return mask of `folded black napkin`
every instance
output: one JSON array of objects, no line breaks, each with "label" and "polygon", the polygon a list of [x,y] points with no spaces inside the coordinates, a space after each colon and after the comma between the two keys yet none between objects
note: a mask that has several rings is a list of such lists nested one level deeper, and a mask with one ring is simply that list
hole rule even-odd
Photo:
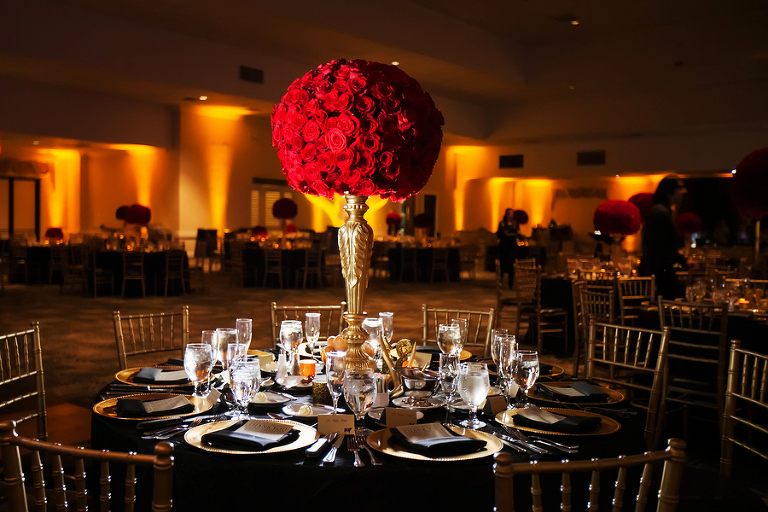
[{"label": "folded black napkin", "polygon": [[182,395],[170,398],[144,401],[140,399],[121,398],[117,398],[116,411],[120,417],[134,418],[149,416],[155,416],[176,415],[194,412],[194,405]]},{"label": "folded black napkin", "polygon": [[[601,425],[601,418],[594,416],[566,416],[542,410],[536,407],[531,407],[517,413],[514,417],[514,422],[515,426],[523,426],[548,431],[570,433],[584,433],[596,430]],[[546,418],[557,420],[553,422],[549,422]]]},{"label": "folded black napkin", "polygon": [[201,438],[202,443],[208,446],[217,448],[250,451],[262,451],[267,450],[273,447],[280,446],[291,443],[298,438],[300,432],[296,429],[292,429],[280,438],[276,440],[265,438],[254,434],[235,431],[244,425],[249,419],[239,421],[228,428],[204,434]]},{"label": "folded black napkin", "polygon": [[[159,384],[166,385],[189,384],[190,382],[183,370],[173,370],[165,371],[161,368],[157,368],[145,367],[135,374],[133,378],[133,383]],[[179,377],[183,372],[184,374],[183,378],[179,378],[172,380],[163,379],[163,373],[167,374],[172,372],[180,372]]]},{"label": "folded black napkin", "polygon": [[463,455],[476,452],[485,447],[486,441],[459,436],[448,430],[454,436],[450,437],[442,437],[414,442],[410,441],[407,437],[396,428],[391,428],[390,431],[393,437],[409,450],[430,457],[443,457]]},{"label": "folded black napkin", "polygon": [[[537,392],[544,397],[553,400],[565,402],[606,402],[609,396],[605,389],[585,381],[575,381],[565,386],[553,386],[546,383],[536,383]],[[573,393],[574,391],[580,394]]]}]

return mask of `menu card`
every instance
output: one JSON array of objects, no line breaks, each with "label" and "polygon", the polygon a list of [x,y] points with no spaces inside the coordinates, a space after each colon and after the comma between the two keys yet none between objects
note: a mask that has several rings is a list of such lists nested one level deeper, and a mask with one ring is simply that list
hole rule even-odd
[{"label": "menu card", "polygon": [[248,421],[234,432],[255,435],[273,441],[277,441],[289,432],[291,431],[292,427],[288,424],[268,422],[264,422],[259,420],[250,420]]}]

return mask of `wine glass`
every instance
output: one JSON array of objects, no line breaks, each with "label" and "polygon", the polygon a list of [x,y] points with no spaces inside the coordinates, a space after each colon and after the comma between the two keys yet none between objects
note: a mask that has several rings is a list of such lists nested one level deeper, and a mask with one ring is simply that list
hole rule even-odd
[{"label": "wine glass", "polygon": [[440,383],[445,399],[445,403],[446,409],[450,410],[450,406],[457,389],[457,378],[459,370],[459,356],[455,354],[450,354],[441,353],[439,356],[439,377]]},{"label": "wine glass", "polygon": [[373,348],[374,351],[373,358],[377,365],[377,368],[381,369],[381,362],[382,362],[380,337],[382,337],[382,319],[377,317],[378,318],[365,318],[362,324],[362,328],[367,332],[369,337],[368,342]]},{"label": "wine glass", "polygon": [[455,318],[451,320],[451,324],[459,326],[460,332],[460,340],[458,345],[453,348],[456,354],[460,354],[463,347],[466,343],[468,334],[469,322],[467,318]]},{"label": "wine glass", "polygon": [[259,389],[261,376],[259,358],[252,359],[242,358],[235,360],[231,369],[232,389],[235,399],[239,407],[239,412],[238,419],[244,419],[248,418],[247,409],[248,404]]},{"label": "wine glass", "polygon": [[310,312],[305,314],[305,330],[307,341],[307,347],[310,355],[314,355],[314,345],[318,341],[320,334],[320,313],[314,313]]},{"label": "wine glass", "polygon": [[303,338],[302,327],[302,322],[297,320],[283,320],[281,323],[280,336],[281,342],[288,355],[288,375],[296,375],[299,373],[294,370],[294,365],[297,360],[297,356],[296,352],[299,344]]},{"label": "wine glass", "polygon": [[236,321],[237,339],[237,343],[244,344],[249,347],[251,342],[252,336],[252,319],[248,318],[237,318]]},{"label": "wine glass", "polygon": [[513,335],[497,335],[497,343],[499,347],[498,379],[498,383],[502,393],[507,400],[507,409],[511,408],[513,401],[518,395],[519,387],[515,380],[513,372],[515,355],[517,351],[516,337]]},{"label": "wine glass", "polygon": [[363,427],[362,422],[364,417],[374,402],[377,394],[376,390],[374,374],[372,368],[357,368],[345,370],[343,386],[343,393],[348,406],[355,416],[356,422],[356,435],[365,434],[370,432],[368,428]]},{"label": "wine glass", "polygon": [[469,362],[460,364],[459,368],[458,389],[460,395],[462,399],[471,409],[471,413],[469,418],[460,422],[459,425],[469,428],[476,429],[484,427],[486,424],[477,418],[477,408],[487,397],[490,387],[489,376],[486,363],[481,363]]},{"label": "wine glass", "polygon": [[525,408],[530,407],[527,394],[533,386],[539,375],[539,363],[538,352],[533,350],[516,350],[512,362],[512,374],[515,382],[522,392],[522,395],[519,402],[515,408]]},{"label": "wine glass", "polygon": [[439,324],[438,329],[437,343],[441,352],[445,354],[451,353],[458,354],[460,353],[461,349],[455,350],[458,345],[460,348],[461,340],[460,327],[456,324]]},{"label": "wine glass", "polygon": [[379,317],[382,321],[382,337],[387,342],[387,346],[391,346],[391,342],[393,337],[393,312],[379,312]]},{"label": "wine glass", "polygon": [[237,343],[238,341],[237,329],[233,328],[217,328],[216,331],[217,334],[215,343],[213,344],[215,360],[224,365],[226,360],[226,355],[227,345],[231,343]]},{"label": "wine glass", "polygon": [[194,391],[193,396],[204,397],[200,388],[201,383],[209,378],[213,364],[213,357],[211,345],[202,343],[191,343],[186,345],[184,356],[184,368],[187,375],[194,385]]},{"label": "wine glass", "polygon": [[[212,363],[212,368],[215,361],[215,347],[217,343],[217,335],[216,330],[203,330],[201,337],[201,343],[206,344],[210,346],[213,360]],[[207,381],[209,390],[211,386],[211,376],[210,372]]]},{"label": "wine glass", "polygon": [[334,414],[337,414],[338,400],[341,395],[346,367],[346,352],[341,351],[326,352],[326,364],[327,386],[333,400]]},{"label": "wine glass", "polygon": [[496,365],[497,369],[497,381],[500,381],[501,377],[501,371],[499,363],[499,359],[501,350],[501,346],[500,342],[503,338],[500,337],[503,336],[508,335],[508,329],[492,329],[490,338],[491,342],[491,356],[493,361]]}]

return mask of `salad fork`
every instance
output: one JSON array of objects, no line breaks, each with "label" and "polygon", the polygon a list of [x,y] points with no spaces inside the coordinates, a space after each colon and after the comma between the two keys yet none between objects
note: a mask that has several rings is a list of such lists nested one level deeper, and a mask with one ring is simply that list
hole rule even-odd
[{"label": "salad fork", "polygon": [[375,455],[367,444],[364,435],[355,435],[355,439],[357,442],[359,448],[364,448],[368,453],[370,457],[371,462],[374,466],[383,464]]},{"label": "salad fork", "polygon": [[359,455],[359,447],[355,438],[355,436],[352,436],[347,439],[347,446],[349,451],[353,452],[355,457],[354,466],[357,467],[361,467],[365,465]]}]

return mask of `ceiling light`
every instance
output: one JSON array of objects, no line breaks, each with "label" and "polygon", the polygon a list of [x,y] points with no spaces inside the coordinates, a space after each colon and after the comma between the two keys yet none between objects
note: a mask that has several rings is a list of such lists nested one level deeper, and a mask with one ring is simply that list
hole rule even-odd
[{"label": "ceiling light", "polygon": [[398,66],[400,64],[399,61],[393,61],[390,63],[394,66]]},{"label": "ceiling light", "polygon": [[615,175],[616,178],[620,178],[620,175],[618,174]]},{"label": "ceiling light", "polygon": [[731,169],[731,174],[734,174],[735,175],[737,171],[735,170],[737,169],[733,169],[732,171]]},{"label": "ceiling light", "polygon": [[574,19],[570,21],[570,24],[573,26],[579,25],[579,21],[578,19]]},{"label": "ceiling light", "polygon": [[200,95],[202,96],[199,96],[199,100],[201,101],[205,101],[209,98],[208,97],[204,95]]}]

